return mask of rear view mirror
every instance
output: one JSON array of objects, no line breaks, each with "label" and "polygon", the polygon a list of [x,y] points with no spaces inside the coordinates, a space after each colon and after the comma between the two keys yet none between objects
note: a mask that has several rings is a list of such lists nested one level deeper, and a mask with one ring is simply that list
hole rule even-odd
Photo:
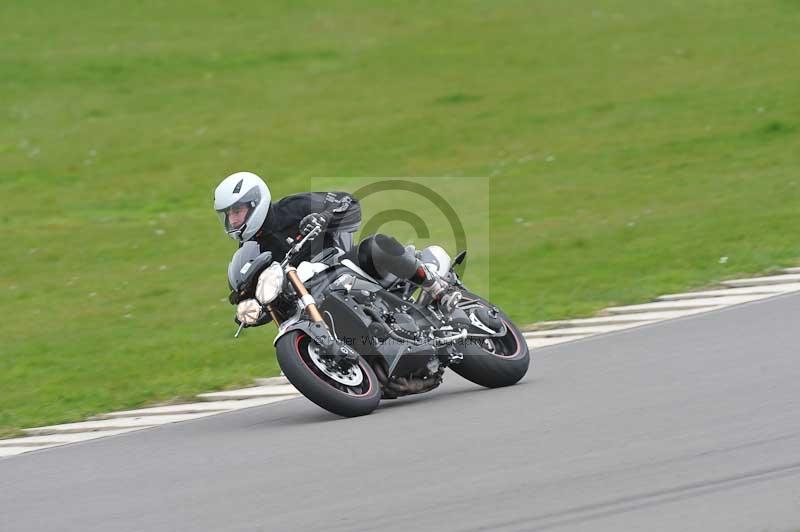
[{"label": "rear view mirror", "polygon": [[459,278],[463,277],[465,269],[465,260],[467,255],[467,251],[463,250],[454,258],[452,263],[451,270],[457,274]]},{"label": "rear view mirror", "polygon": [[236,292],[240,292],[247,289],[264,269],[272,263],[272,253],[268,251],[261,253],[258,243],[250,241],[245,243],[237,251],[232,258],[228,268],[228,279],[230,288]]}]

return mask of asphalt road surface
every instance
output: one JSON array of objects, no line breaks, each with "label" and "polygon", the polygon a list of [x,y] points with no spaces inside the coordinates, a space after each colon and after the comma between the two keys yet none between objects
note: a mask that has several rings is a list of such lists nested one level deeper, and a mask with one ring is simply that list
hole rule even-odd
[{"label": "asphalt road surface", "polygon": [[448,383],[434,393],[387,403],[369,417],[338,420],[303,399],[17,456],[0,461],[0,532],[93,531],[424,530],[735,531],[800,531],[800,296],[787,296],[726,310],[538,350],[530,374],[516,387],[486,391],[451,374]]}]

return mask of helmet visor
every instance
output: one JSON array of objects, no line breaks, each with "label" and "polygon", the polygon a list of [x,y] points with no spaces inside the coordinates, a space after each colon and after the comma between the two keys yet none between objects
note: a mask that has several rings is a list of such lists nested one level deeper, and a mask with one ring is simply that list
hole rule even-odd
[{"label": "helmet visor", "polygon": [[231,233],[242,231],[247,224],[260,200],[260,195],[257,189],[253,189],[238,201],[228,207],[217,212],[221,222],[226,232]]}]

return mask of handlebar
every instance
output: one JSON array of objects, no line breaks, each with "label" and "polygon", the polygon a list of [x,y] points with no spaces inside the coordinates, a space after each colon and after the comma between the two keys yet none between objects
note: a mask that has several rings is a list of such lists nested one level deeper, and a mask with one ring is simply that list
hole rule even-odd
[{"label": "handlebar", "polygon": [[[304,246],[307,242],[313,239],[322,232],[322,228],[318,226],[313,229],[301,240],[296,243],[287,253],[284,259],[281,264],[282,267],[285,268],[293,256],[297,254]],[[289,237],[288,241],[292,241]]]}]

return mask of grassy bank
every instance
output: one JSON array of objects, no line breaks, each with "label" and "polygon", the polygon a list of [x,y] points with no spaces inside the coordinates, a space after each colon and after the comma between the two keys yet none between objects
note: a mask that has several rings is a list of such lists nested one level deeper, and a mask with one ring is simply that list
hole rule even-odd
[{"label": "grassy bank", "polygon": [[[7,429],[78,419],[96,413],[243,383],[276,371],[269,333],[252,331],[234,342],[230,307],[226,302],[225,263],[236,246],[223,235],[209,204],[215,182],[234,170],[249,169],[267,177],[275,195],[322,187],[354,190],[375,176],[433,176],[424,182],[448,193],[474,242],[468,279],[521,322],[588,314],[611,303],[629,303],[722,278],[788,264],[800,253],[800,72],[797,68],[800,4],[790,1],[677,1],[663,6],[625,0],[548,2],[256,2],[51,2],[10,0],[0,6],[0,286],[0,426]],[[368,217],[391,206],[415,210],[414,198],[399,193],[365,200]],[[409,228],[396,222],[384,229],[410,239]]]}]

